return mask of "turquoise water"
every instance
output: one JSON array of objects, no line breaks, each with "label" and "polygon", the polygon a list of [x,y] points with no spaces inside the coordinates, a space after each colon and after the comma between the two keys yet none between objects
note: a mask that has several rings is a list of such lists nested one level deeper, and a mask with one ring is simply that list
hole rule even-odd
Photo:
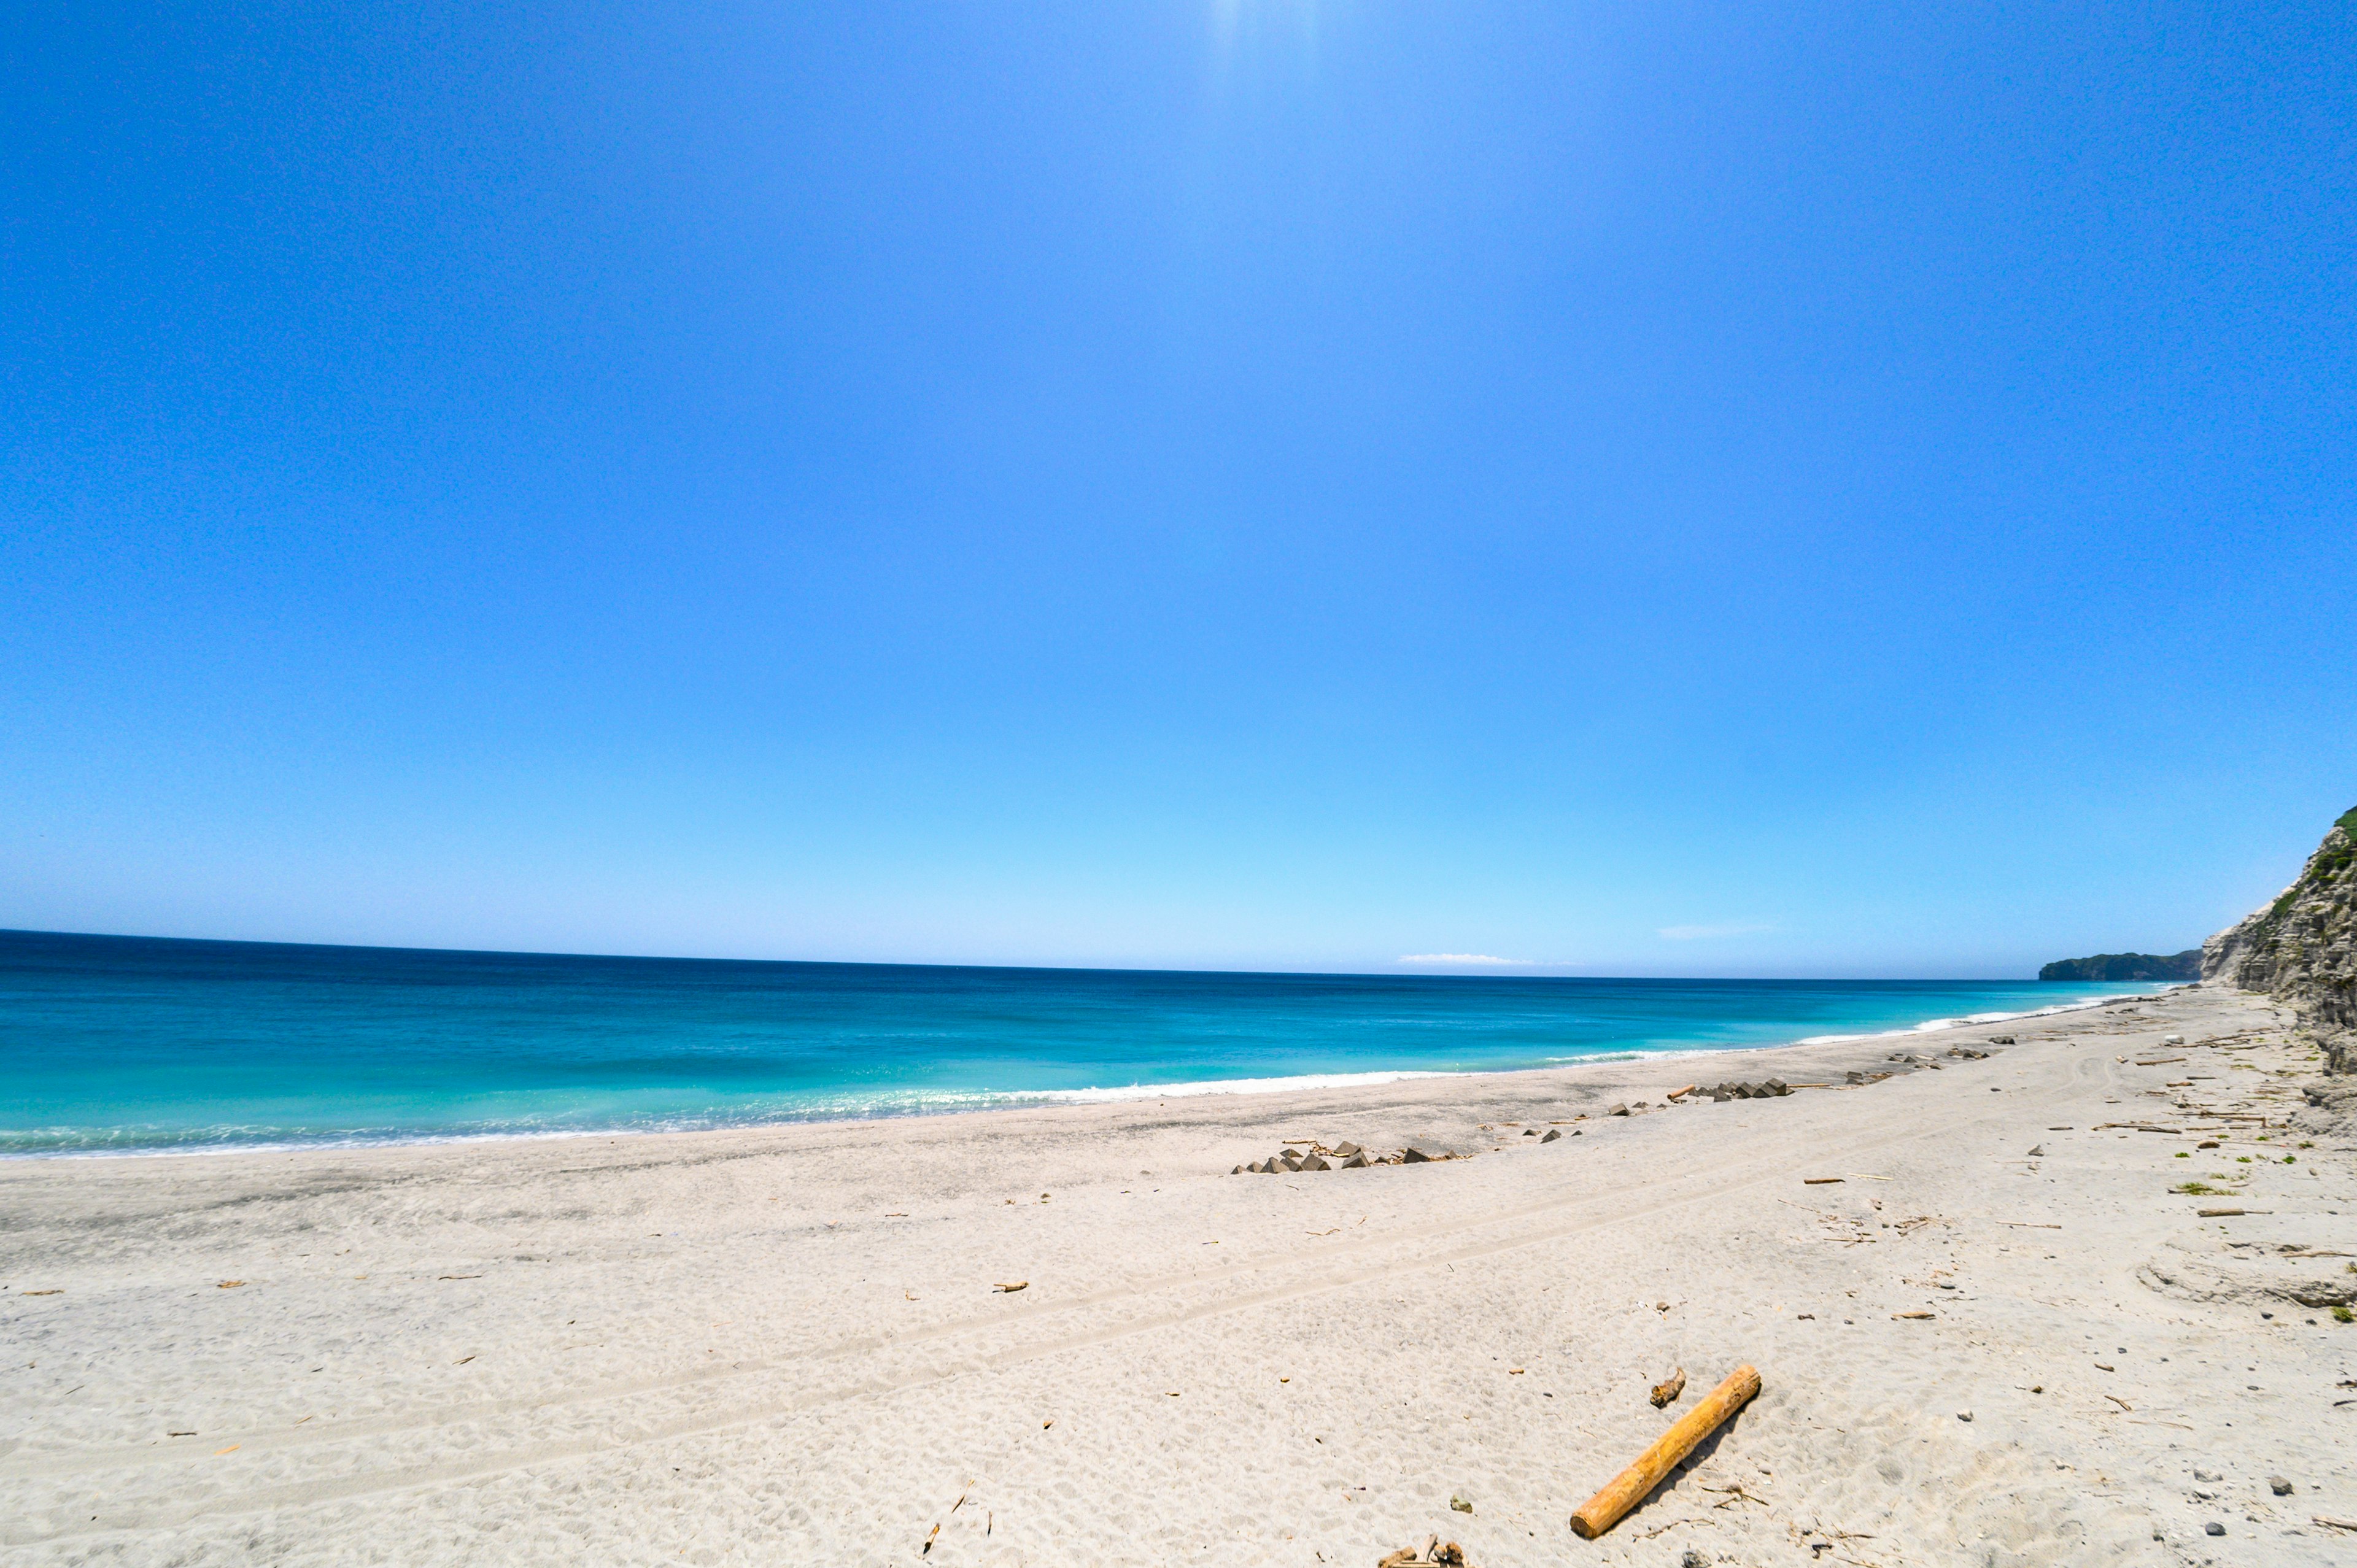
[{"label": "turquoise water", "polygon": [[1344,976],[835,964],[496,954],[0,932],[0,1154],[124,1153],[623,1130],[666,1130],[1329,1082],[1541,1067],[1604,1055],[1743,1047],[2012,1015],[2153,987],[1999,982],[1724,981]]}]

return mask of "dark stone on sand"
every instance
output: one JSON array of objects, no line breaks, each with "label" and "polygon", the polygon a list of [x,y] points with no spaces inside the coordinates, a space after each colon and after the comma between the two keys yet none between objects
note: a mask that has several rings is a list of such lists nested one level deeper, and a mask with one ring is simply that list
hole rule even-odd
[{"label": "dark stone on sand", "polygon": [[1624,1103],[1616,1103],[1606,1113],[1610,1116],[1625,1117],[1631,1114],[1630,1107]]},{"label": "dark stone on sand", "polygon": [[1561,1129],[1549,1129],[1541,1138],[1541,1143],[1544,1143],[1555,1141],[1563,1136]]},{"label": "dark stone on sand", "polygon": [[1344,1169],[1365,1168],[1370,1163],[1362,1150],[1351,1154],[1344,1160],[1340,1168]]},{"label": "dark stone on sand", "polygon": [[1432,1156],[1420,1149],[1410,1147],[1403,1152],[1402,1164],[1430,1163]]},{"label": "dark stone on sand", "polygon": [[1336,1146],[1333,1152],[1337,1155],[1345,1157],[1356,1155],[1362,1152],[1361,1146],[1351,1142],[1347,1141]]},{"label": "dark stone on sand", "polygon": [[1331,1166],[1324,1158],[1312,1153],[1301,1162],[1300,1168],[1305,1171],[1319,1172],[1330,1170]]},{"label": "dark stone on sand", "polygon": [[2275,1496],[2288,1496],[2294,1491],[2293,1484],[2286,1477],[2278,1476],[2269,1477],[2269,1487]]}]

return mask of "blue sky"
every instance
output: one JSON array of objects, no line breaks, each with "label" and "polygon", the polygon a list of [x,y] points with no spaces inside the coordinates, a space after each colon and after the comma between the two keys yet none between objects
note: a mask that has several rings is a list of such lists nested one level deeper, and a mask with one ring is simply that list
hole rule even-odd
[{"label": "blue sky", "polygon": [[0,926],[306,940],[835,959],[1366,970],[1449,953],[1576,973],[2001,976],[2068,953],[2186,946],[2274,892],[2356,792],[2357,80],[2341,6],[1613,5],[1160,0],[1128,5],[431,4],[47,8],[19,20],[0,78]]}]

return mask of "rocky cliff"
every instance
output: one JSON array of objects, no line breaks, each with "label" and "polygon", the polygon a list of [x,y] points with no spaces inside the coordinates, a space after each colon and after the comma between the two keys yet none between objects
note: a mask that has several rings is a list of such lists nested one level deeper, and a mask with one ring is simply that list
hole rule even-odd
[{"label": "rocky cliff", "polygon": [[2203,944],[2203,981],[2266,993],[2287,1002],[2323,1037],[2332,1071],[2357,1071],[2357,809],[2339,818],[2293,884],[2270,904]]}]

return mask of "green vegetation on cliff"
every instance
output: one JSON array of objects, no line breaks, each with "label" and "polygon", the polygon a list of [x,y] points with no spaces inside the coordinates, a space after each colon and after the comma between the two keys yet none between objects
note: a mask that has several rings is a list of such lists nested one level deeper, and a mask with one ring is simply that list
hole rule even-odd
[{"label": "green vegetation on cliff", "polygon": [[2319,1031],[2333,1071],[2357,1070],[2357,809],[2338,818],[2293,884],[2269,905],[2205,943],[2204,978],[2276,996],[2294,1005],[2305,1025]]},{"label": "green vegetation on cliff", "polygon": [[2078,982],[2192,982],[2201,979],[2201,949],[2195,949],[2171,955],[2135,953],[2103,954],[2050,962],[2042,967],[2038,977],[2040,981]]}]

